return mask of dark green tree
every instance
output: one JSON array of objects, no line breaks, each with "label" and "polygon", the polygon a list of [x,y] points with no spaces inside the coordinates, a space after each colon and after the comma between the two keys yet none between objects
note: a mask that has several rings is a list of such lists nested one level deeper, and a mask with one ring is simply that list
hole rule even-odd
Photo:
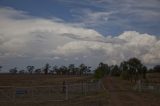
[{"label": "dark green tree", "polygon": [[127,62],[125,61],[123,61],[122,63],[121,61],[120,68],[119,68],[121,72],[121,76],[120,74],[121,78],[128,80],[129,80],[129,76],[130,78],[129,73],[129,66]]},{"label": "dark green tree", "polygon": [[122,62],[120,65],[121,74],[122,78],[126,79],[130,79],[131,81],[135,80],[136,81],[138,79],[145,78],[147,70],[147,68],[143,65],[139,59],[135,58],[132,58],[127,61]]},{"label": "dark green tree", "polygon": [[97,68],[96,67],[95,74],[94,75],[96,79],[99,79],[103,77],[107,74],[107,70],[109,69],[107,64],[105,64],[101,62]]},{"label": "dark green tree", "polygon": [[51,66],[47,63],[44,68],[43,70],[45,75],[47,75]]},{"label": "dark green tree", "polygon": [[160,65],[157,65],[153,67],[153,72],[160,72]]},{"label": "dark green tree", "polygon": [[73,64],[71,64],[68,66],[69,72],[72,76],[73,75],[75,74],[75,65]]},{"label": "dark green tree", "polygon": [[111,66],[110,67],[110,71],[112,76],[120,76],[120,71],[118,65],[113,65]]},{"label": "dark green tree", "polygon": [[146,75],[147,71],[148,71],[146,66],[142,66],[142,78],[145,79],[146,79]]},{"label": "dark green tree", "polygon": [[80,64],[79,68],[80,74],[81,75],[88,73],[87,72],[88,67],[84,64]]}]

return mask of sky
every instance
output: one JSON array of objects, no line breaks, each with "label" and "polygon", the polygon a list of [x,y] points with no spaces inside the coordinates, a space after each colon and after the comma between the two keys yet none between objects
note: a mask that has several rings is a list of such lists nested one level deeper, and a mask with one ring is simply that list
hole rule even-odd
[{"label": "sky", "polygon": [[28,65],[34,65],[37,67],[42,67],[45,63],[49,63],[52,65],[66,65],[74,63],[76,65],[83,63],[88,65],[92,67],[96,67],[101,61],[110,65],[114,64],[118,64],[122,61],[130,58],[135,57],[139,58],[146,66],[150,67],[160,63],[160,0],[0,0],[0,64],[3,68],[7,70],[14,67],[24,68]]}]

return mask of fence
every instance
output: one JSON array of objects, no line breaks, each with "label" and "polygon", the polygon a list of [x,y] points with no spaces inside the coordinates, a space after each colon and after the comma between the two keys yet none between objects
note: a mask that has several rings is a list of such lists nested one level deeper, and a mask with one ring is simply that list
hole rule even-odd
[{"label": "fence", "polygon": [[160,93],[160,84],[144,83],[140,82],[138,82],[134,87],[135,90],[142,91],[149,91],[153,92]]},{"label": "fence", "polygon": [[92,94],[99,92],[102,89],[101,82],[96,82],[94,83],[86,83],[68,84],[62,85],[44,86],[40,86],[24,87],[6,86],[0,86],[0,101],[19,101],[25,102],[26,101],[49,101],[47,100],[56,101],[62,101],[70,99],[75,98]]}]

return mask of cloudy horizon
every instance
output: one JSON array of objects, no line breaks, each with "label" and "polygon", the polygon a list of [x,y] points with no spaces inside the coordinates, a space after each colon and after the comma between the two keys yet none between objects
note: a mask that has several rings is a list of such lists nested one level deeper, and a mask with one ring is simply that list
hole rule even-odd
[{"label": "cloudy horizon", "polygon": [[137,0],[133,1],[129,0],[125,0],[114,2],[110,0],[101,0],[97,1],[83,0],[78,2],[78,3],[73,0],[54,0],[46,0],[45,2],[40,0],[40,2],[45,4],[35,4],[37,0],[30,1],[26,3],[22,3],[22,1],[18,0],[13,4],[7,0],[6,1],[2,0],[0,3],[0,63],[6,70],[13,67],[17,67],[24,68],[28,65],[35,65],[36,67],[40,67],[47,63],[54,65],[66,65],[74,63],[74,64],[78,65],[82,63],[86,64],[92,67],[96,67],[101,61],[108,64],[118,64],[122,61],[127,60],[130,58],[135,57],[139,58],[142,62],[149,67],[160,63],[160,24],[160,8],[158,4],[160,4],[160,0],[148,0],[146,1],[142,0],[140,5]]}]

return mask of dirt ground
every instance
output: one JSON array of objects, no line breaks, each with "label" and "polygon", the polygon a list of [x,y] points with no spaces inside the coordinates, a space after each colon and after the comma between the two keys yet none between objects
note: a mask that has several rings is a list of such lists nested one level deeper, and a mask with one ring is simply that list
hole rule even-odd
[{"label": "dirt ground", "polygon": [[[66,76],[42,75],[0,75],[0,86],[16,86],[20,87],[31,86],[38,86],[43,85],[41,86],[50,85],[58,85],[58,84],[62,85],[62,83],[64,80],[68,83],[72,84],[76,83],[80,83],[84,81],[89,81],[93,79],[93,77],[91,76]],[[96,92],[86,96],[72,98],[72,99],[61,101],[38,101],[40,100],[34,101],[25,102],[21,101],[5,101],[7,102],[0,101],[0,106],[106,106],[106,104],[108,104],[106,100],[108,100],[107,98],[108,96],[105,91],[99,91],[101,92]]]},{"label": "dirt ground", "polygon": [[120,78],[110,77],[106,77],[103,79],[104,85],[105,87],[108,92],[109,96],[109,101],[108,99],[109,104],[107,105],[112,106],[160,106],[160,94],[153,93],[149,92],[140,92],[132,90],[134,84],[131,84],[131,82],[122,80]]},{"label": "dirt ground", "polygon": [[65,81],[68,83],[76,83],[89,80],[92,79],[92,76],[80,76],[68,75],[70,76],[66,75],[35,75],[37,74],[29,75],[11,75],[5,74],[7,75],[0,74],[0,86],[42,86],[49,85],[62,84],[64,80]]},{"label": "dirt ground", "polygon": [[[99,93],[95,95],[95,94],[88,96],[80,98],[77,98],[65,101],[51,101],[31,102],[25,103],[17,102],[19,103],[11,102],[0,102],[0,106],[160,106],[160,93],[158,94],[151,92],[142,92],[134,91],[133,88],[134,84],[129,81],[123,80],[117,77],[106,77],[102,79],[104,86],[104,87],[106,90]],[[72,83],[76,82],[80,82],[83,80],[87,80],[91,78],[92,77],[85,76],[81,77],[77,76],[54,76],[50,75],[46,76],[42,75],[19,75],[15,76],[11,75],[1,75],[0,78],[0,85],[3,86],[24,86],[43,85],[61,84],[65,79],[68,82]],[[150,81],[158,83],[159,79],[158,75],[157,77],[151,75],[150,74],[150,80],[152,76],[153,76],[152,80]]]}]

